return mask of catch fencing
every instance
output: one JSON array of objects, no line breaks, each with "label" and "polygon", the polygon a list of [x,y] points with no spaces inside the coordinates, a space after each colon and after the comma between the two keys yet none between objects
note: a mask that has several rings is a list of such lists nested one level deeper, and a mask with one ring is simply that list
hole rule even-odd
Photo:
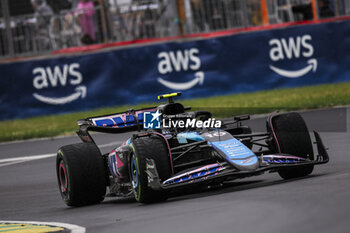
[{"label": "catch fencing", "polygon": [[[83,20],[86,10],[77,10],[78,1],[69,2],[65,0],[56,1],[50,0],[38,0],[46,3],[52,9],[51,13],[38,15],[28,0],[0,0],[1,13],[0,18],[0,58],[6,59],[17,57],[42,55],[63,49],[94,44],[101,44],[144,39],[169,38],[178,36],[240,28],[253,27],[264,25],[311,20],[316,21],[320,19],[350,15],[350,0],[146,0],[94,0],[91,21],[94,32],[90,34],[86,32]],[[40,25],[39,21],[46,21]]]}]

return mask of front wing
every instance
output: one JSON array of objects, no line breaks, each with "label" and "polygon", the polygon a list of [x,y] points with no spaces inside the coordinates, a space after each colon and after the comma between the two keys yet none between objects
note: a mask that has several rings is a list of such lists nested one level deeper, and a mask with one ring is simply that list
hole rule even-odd
[{"label": "front wing", "polygon": [[162,182],[159,179],[155,162],[151,159],[147,159],[146,168],[146,172],[148,176],[148,183],[149,187],[155,190],[167,189],[171,189],[203,183],[217,182],[242,178],[259,175],[267,171],[277,171],[281,169],[306,165],[315,165],[324,164],[329,161],[329,156],[325,147],[318,133],[314,132],[315,135],[318,153],[315,160],[304,159],[293,155],[279,154],[268,155],[260,156],[259,159],[260,165],[255,171],[240,171],[235,169],[226,162],[222,163],[216,163],[204,166],[196,169],[170,178]]}]

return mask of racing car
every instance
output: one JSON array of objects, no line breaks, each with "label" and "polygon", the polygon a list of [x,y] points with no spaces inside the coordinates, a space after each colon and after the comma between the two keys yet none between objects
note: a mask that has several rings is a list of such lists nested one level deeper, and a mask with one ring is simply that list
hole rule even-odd
[{"label": "racing car", "polygon": [[[64,202],[69,206],[80,206],[99,203],[107,196],[130,197],[141,203],[147,203],[163,201],[167,199],[169,195],[180,189],[188,189],[199,186],[219,185],[227,181],[253,176],[260,175],[266,172],[276,172],[284,179],[289,179],[306,176],[312,173],[314,165],[323,164],[329,162],[329,156],[318,132],[313,133],[318,154],[314,153],[313,143],[306,125],[300,114],[296,112],[282,113],[274,112],[267,117],[266,124],[266,132],[260,133],[253,133],[250,127],[242,123],[250,119],[250,115],[240,115],[221,121],[220,126],[211,124],[207,127],[195,123],[213,120],[210,111],[191,111],[191,107],[185,107],[180,103],[174,101],[174,97],[180,96],[181,92],[158,96],[158,99],[168,99],[166,103],[153,107],[137,110],[132,109],[124,112],[78,120],[79,129],[77,133],[83,143],[62,146],[57,153],[56,168],[59,190]],[[133,132],[130,138],[126,138],[124,143],[108,153],[102,155],[89,131],[117,134],[127,132]],[[180,121],[190,122],[187,126],[181,127]],[[163,121],[151,124],[154,120],[161,119],[160,114]],[[168,121],[172,121],[171,125],[165,126]]]}]

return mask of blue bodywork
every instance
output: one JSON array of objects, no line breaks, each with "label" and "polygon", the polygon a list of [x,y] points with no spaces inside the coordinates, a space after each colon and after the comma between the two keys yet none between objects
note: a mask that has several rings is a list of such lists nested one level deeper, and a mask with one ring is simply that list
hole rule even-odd
[{"label": "blue bodywork", "polygon": [[225,155],[226,160],[240,170],[253,170],[257,168],[258,166],[258,161],[259,163],[257,156],[248,148],[245,145],[235,138],[232,138],[232,139],[221,141],[210,142],[210,143],[216,151],[221,152],[221,154]]},{"label": "blue bodywork", "polygon": [[[210,131],[206,131],[202,133],[199,133],[195,131],[184,132],[177,134],[177,139],[180,144],[183,144],[195,141],[196,142],[207,140],[209,145],[223,158],[237,170],[244,171],[254,171],[259,165],[259,161],[256,155],[247,147],[241,142],[235,138],[228,133],[222,130],[214,130]],[[228,169],[217,162],[216,164],[211,164],[174,176],[163,182],[164,185],[179,184],[179,183],[197,181],[195,180],[205,179],[219,174]]]}]

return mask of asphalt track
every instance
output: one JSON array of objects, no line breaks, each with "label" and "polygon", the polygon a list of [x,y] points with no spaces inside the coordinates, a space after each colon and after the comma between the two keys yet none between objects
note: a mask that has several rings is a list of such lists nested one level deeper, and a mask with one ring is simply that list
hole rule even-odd
[{"label": "asphalt track", "polygon": [[[69,208],[64,205],[58,191],[55,170],[55,159],[51,154],[56,152],[59,147],[66,144],[79,142],[78,137],[70,137],[0,144],[0,220],[16,220],[54,222],[68,223],[86,227],[87,232],[113,232],[122,233],[126,232],[179,233],[209,232],[286,233],[304,232],[331,233],[350,233],[350,129],[350,107],[302,112],[311,130],[319,130],[326,146],[328,147],[331,161],[325,165],[315,167],[313,174],[307,178],[284,181],[275,173],[233,181],[223,187],[205,190],[174,197],[163,203],[148,205],[137,204],[134,200],[107,198],[102,204],[78,208]],[[94,135],[103,152],[110,150],[115,145],[120,144],[127,135],[99,135]],[[263,118],[252,119],[250,123],[254,130],[263,131],[265,123]],[[17,160],[16,157],[25,157],[35,155],[47,155],[47,158],[30,161]]]}]

